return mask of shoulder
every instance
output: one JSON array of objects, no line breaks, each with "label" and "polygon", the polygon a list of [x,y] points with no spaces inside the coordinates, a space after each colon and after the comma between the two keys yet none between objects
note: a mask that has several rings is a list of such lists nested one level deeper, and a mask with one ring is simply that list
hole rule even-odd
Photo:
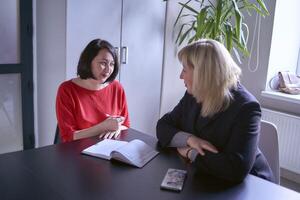
[{"label": "shoulder", "polygon": [[72,80],[68,80],[63,82],[59,85],[59,86],[58,90],[60,91],[64,91],[73,87],[73,85]]},{"label": "shoulder", "polygon": [[124,91],[124,89],[120,82],[117,80],[115,80],[109,83],[109,87],[115,90],[120,91]]},{"label": "shoulder", "polygon": [[229,109],[231,113],[235,113],[237,117],[241,116],[242,115],[252,115],[254,112],[260,115],[261,111],[261,109],[260,105],[258,101],[253,94],[250,93],[243,85],[239,84],[237,88],[232,91],[233,96],[233,100],[229,108]]},{"label": "shoulder", "polygon": [[74,83],[71,78],[71,80],[66,81],[60,84],[60,85],[57,92],[57,96],[78,96],[80,93],[81,95],[87,92],[86,89],[82,88]]},{"label": "shoulder", "polygon": [[122,87],[121,83],[117,80],[112,80],[114,81],[110,82],[110,85],[116,87],[121,87],[122,89]]},{"label": "shoulder", "polygon": [[234,102],[241,105],[250,103],[259,104],[259,103],[255,96],[248,91],[242,84],[238,84],[238,87],[232,91]]},{"label": "shoulder", "polygon": [[195,104],[196,102],[196,100],[193,95],[189,94],[186,90],[183,96],[180,101],[190,103],[194,102]]}]

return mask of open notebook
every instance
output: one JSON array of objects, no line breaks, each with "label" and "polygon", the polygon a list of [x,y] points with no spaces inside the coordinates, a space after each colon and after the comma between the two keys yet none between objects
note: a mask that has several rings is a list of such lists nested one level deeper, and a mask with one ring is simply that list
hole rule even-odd
[{"label": "open notebook", "polygon": [[158,154],[158,152],[156,151],[151,147],[147,144],[140,140],[136,139],[129,142],[125,141],[113,140],[109,139],[105,139],[105,140],[99,142],[83,150],[82,153],[85,154],[101,158],[106,159],[108,160],[113,159],[132,165],[140,168],[142,167]]}]

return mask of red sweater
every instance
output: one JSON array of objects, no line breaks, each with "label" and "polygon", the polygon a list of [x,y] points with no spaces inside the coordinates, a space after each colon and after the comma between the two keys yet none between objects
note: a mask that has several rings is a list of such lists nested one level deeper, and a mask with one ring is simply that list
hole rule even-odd
[{"label": "red sweater", "polygon": [[63,142],[72,141],[74,132],[80,130],[88,128],[93,126],[105,120],[109,116],[124,116],[125,120],[123,124],[128,127],[130,126],[126,99],[124,90],[121,85],[118,81],[114,81],[104,88],[98,91],[90,90],[81,87],[69,80],[61,84],[58,90],[56,101],[56,112],[60,134]]}]

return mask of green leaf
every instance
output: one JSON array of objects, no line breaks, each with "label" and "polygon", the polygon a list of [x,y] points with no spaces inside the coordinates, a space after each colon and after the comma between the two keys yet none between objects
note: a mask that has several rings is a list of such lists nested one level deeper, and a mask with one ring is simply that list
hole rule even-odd
[{"label": "green leaf", "polygon": [[201,10],[197,17],[197,23],[196,38],[199,38],[202,34],[207,25],[206,21],[205,21],[207,17],[207,9],[208,7],[207,6],[202,9]]},{"label": "green leaf", "polygon": [[233,36],[233,41],[235,45],[244,55],[248,57],[249,55],[249,51],[248,51],[246,46],[245,46],[241,43],[239,42],[235,36]]},{"label": "green leaf", "polygon": [[198,11],[197,11],[193,8],[187,5],[191,0],[190,1],[185,4],[184,4],[180,2],[179,3],[181,6],[193,12],[198,15]]},{"label": "green leaf", "polygon": [[215,11],[215,7],[213,3],[209,0],[206,0],[209,2],[211,8],[212,7]]},{"label": "green leaf", "polygon": [[183,33],[180,39],[179,44],[180,46],[182,43],[185,39],[191,30],[193,30],[194,24],[196,22],[194,22],[191,27],[187,30],[186,31],[184,34]]},{"label": "green leaf", "polygon": [[242,7],[240,7],[240,11],[242,9],[246,9],[249,13],[250,10],[254,10],[258,13],[263,16],[265,16],[265,13],[260,10],[255,4],[250,4],[246,5]]},{"label": "green leaf", "polygon": [[267,15],[271,15],[270,14],[266,6],[265,7],[265,3],[261,0],[256,0],[257,2],[260,6],[265,12]]},{"label": "green leaf", "polygon": [[[180,18],[183,11],[184,7],[182,6],[178,15],[175,21],[174,25],[175,27],[178,22],[179,18]],[[187,4],[192,0],[190,0],[185,3],[186,4]]]},{"label": "green leaf", "polygon": [[204,28],[201,30],[203,31],[198,34],[196,39],[205,38],[212,38],[211,35],[212,35],[212,31],[214,27],[214,21],[211,17],[205,24]]},{"label": "green leaf", "polygon": [[240,63],[240,53],[242,55],[249,56],[249,52],[247,46],[249,31],[247,24],[244,21],[243,13],[248,13],[250,16],[253,12],[264,16],[269,13],[265,5],[264,0],[208,0],[186,0],[186,3],[178,3],[181,5],[181,9],[176,19],[174,26],[179,24],[180,19],[184,18],[183,22],[193,19],[183,25],[182,24],[176,39],[176,43],[180,45],[185,41],[190,43],[201,38],[209,38],[217,40],[225,44],[226,48],[230,51],[234,51]]},{"label": "green leaf", "polygon": [[230,6],[226,9],[225,10],[224,14],[222,14],[221,19],[221,24],[223,21],[223,23],[228,20],[226,19],[229,18],[231,16],[232,12],[231,13],[232,9],[232,5]]},{"label": "green leaf", "polygon": [[183,24],[180,29],[175,42],[177,43],[182,33],[184,26],[188,25],[187,24]]},{"label": "green leaf", "polygon": [[235,14],[236,24],[235,31],[239,42],[241,42],[241,34],[240,36],[241,31],[242,19],[242,15],[237,5],[236,0],[232,0],[234,7]]},{"label": "green leaf", "polygon": [[217,6],[216,17],[215,21],[216,19],[216,29],[218,30],[220,26],[221,17],[222,9],[222,0],[217,0]]},{"label": "green leaf", "polygon": [[229,52],[231,52],[233,46],[232,45],[233,41],[232,36],[233,38],[233,29],[231,25],[232,24],[225,24],[225,34],[226,46]]},{"label": "green leaf", "polygon": [[177,37],[175,41],[175,43],[178,43],[178,41],[182,34],[182,30],[183,31],[185,26],[187,26],[192,27],[195,22],[193,21],[189,21],[191,22],[187,22],[183,24],[182,24],[177,35]]},{"label": "green leaf", "polygon": [[196,18],[197,18],[197,15],[193,14],[194,15],[188,14],[183,14],[185,15],[181,15],[181,18],[185,17],[192,16]]},{"label": "green leaf", "polygon": [[195,35],[189,39],[188,44],[189,44],[194,41],[196,37],[195,36]]}]

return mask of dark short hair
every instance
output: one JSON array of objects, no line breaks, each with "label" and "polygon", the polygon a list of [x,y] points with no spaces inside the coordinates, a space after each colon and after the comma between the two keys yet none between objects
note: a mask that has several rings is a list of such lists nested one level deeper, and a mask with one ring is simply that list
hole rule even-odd
[{"label": "dark short hair", "polygon": [[94,39],[87,45],[81,54],[80,57],[77,67],[77,75],[82,79],[86,79],[91,78],[95,79],[95,78],[92,72],[91,67],[92,60],[97,56],[100,50],[104,49],[108,50],[111,54],[113,58],[114,62],[114,69],[112,73],[108,79],[104,82],[109,82],[113,81],[116,77],[118,73],[119,69],[119,66],[118,57],[114,47],[108,42],[104,40],[98,39]]}]

